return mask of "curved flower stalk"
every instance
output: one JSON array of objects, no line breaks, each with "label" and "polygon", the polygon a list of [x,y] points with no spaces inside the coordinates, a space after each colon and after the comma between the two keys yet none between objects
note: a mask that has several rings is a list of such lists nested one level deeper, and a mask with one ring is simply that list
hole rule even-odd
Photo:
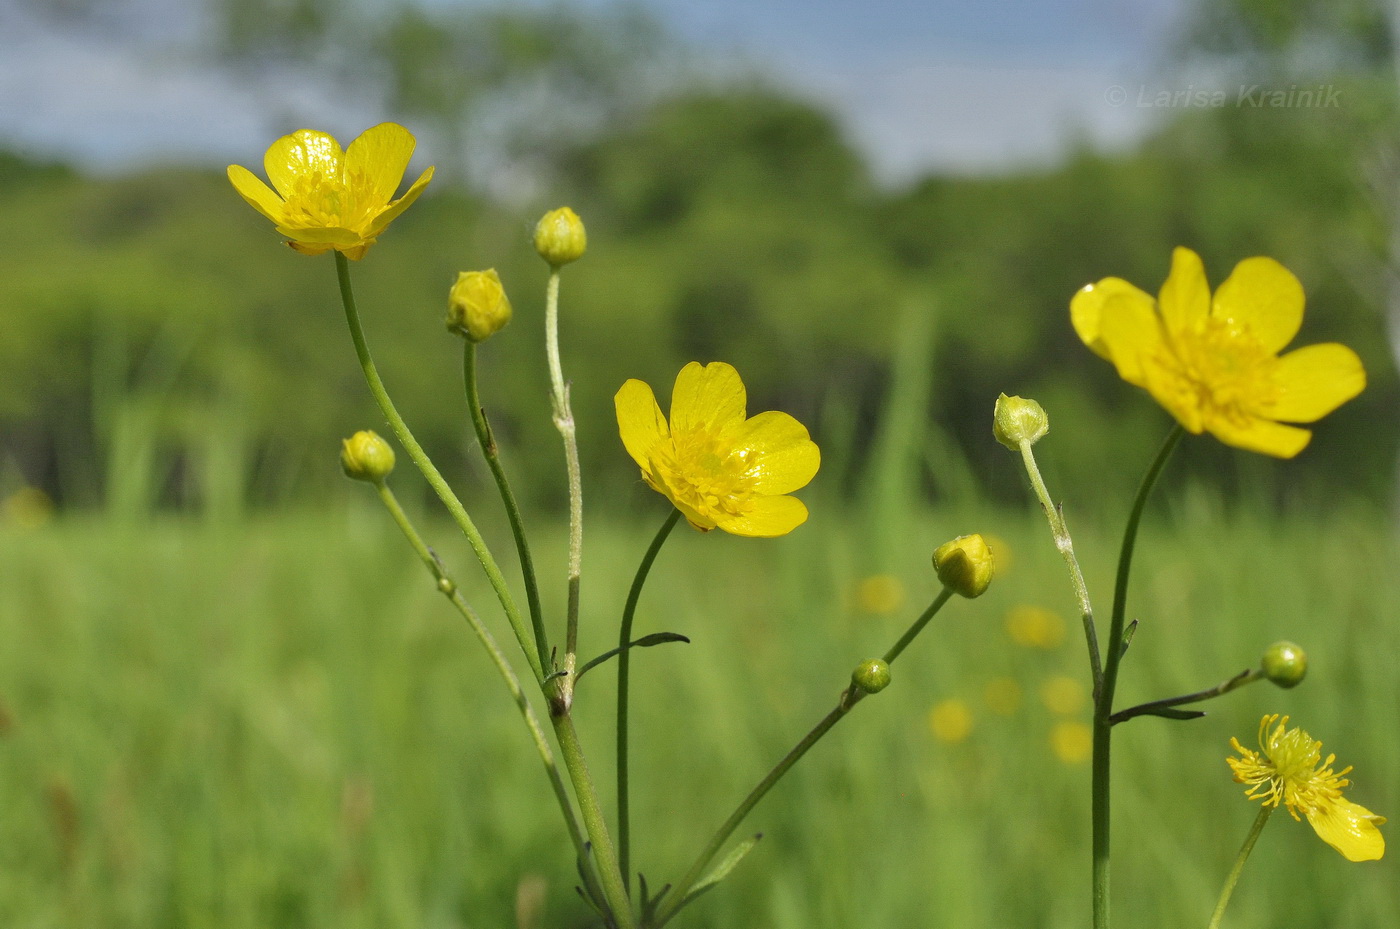
[{"label": "curved flower stalk", "polygon": [[1262,717],[1258,737],[1260,752],[1248,749],[1232,738],[1231,745],[1242,756],[1226,758],[1237,782],[1249,786],[1246,796],[1270,807],[1285,806],[1296,821],[1301,811],[1318,836],[1351,861],[1378,860],[1384,855],[1384,838],[1377,827],[1385,822],[1384,818],[1343,797],[1342,788],[1349,786],[1350,766],[1334,773],[1335,754],[1321,758],[1321,742],[1315,741],[1301,728],[1287,728],[1288,717],[1275,714]]},{"label": "curved flower stalk", "polygon": [[345,151],[329,133],[301,129],[274,142],[265,153],[264,166],[272,188],[241,165],[228,166],[228,177],[237,191],[248,203],[273,222],[292,248],[304,254],[317,254],[334,249],[358,261],[389,224],[414,202],[433,176],[434,168],[429,166],[400,198],[393,199],[416,145],[413,135],[400,125],[388,121],[364,131]]},{"label": "curved flower stalk", "polygon": [[1207,430],[1225,444],[1281,458],[1292,458],[1307,445],[1312,432],[1287,423],[1313,423],[1361,392],[1367,382],[1361,361],[1351,349],[1338,343],[1316,344],[1278,355],[1297,333],[1303,318],[1304,292],[1296,277],[1271,257],[1243,259],[1212,297],[1200,257],[1180,246],[1174,251],[1171,271],[1156,299],[1121,278],[1109,277],[1081,289],[1071,300],[1071,320],[1078,335],[1093,351],[1112,362],[1123,380],[1147,390],[1187,431],[1197,435]]},{"label": "curved flower stalk", "polygon": [[674,385],[669,421],[662,413],[649,384],[630,378],[614,397],[621,438],[629,454],[637,462],[648,485],[669,499],[695,529],[703,532],[718,528],[737,536],[774,537],[786,534],[807,520],[806,505],[788,494],[803,487],[816,475],[821,453],[804,426],[787,413],[769,411],[747,419],[745,386],[735,368],[719,361],[704,366],[692,361],[681,370]]}]

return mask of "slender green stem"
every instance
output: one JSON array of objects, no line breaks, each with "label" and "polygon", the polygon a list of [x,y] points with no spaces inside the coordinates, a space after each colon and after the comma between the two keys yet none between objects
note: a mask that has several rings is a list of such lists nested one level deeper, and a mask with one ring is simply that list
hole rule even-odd
[{"label": "slender green stem", "polygon": [[1112,707],[1123,648],[1127,589],[1138,528],[1150,493],[1171,454],[1186,432],[1179,424],[1174,426],[1143,478],[1128,518],[1119,558],[1102,685],[1095,698],[1091,787],[1092,855],[1092,895],[1093,929],[1109,929],[1110,798]]},{"label": "slender green stem", "polygon": [[505,612],[517,639],[538,682],[544,678],[541,661],[534,647],[530,633],[499,568],[476,527],[458,498],[411,432],[390,398],[370,355],[358,314],[349,275],[348,260],[337,250],[335,256],[340,292],[351,336],[368,386],[393,432],[464,534],[481,564]]},{"label": "slender green stem", "polygon": [[551,719],[564,761],[570,773],[584,823],[592,843],[592,851],[599,869],[603,893],[618,929],[634,929],[635,924],[628,893],[621,874],[615,852],[571,715],[566,712],[552,715]]},{"label": "slender green stem", "polygon": [[[680,881],[667,894],[656,915],[653,929],[658,929],[677,914],[691,889],[701,878],[705,869],[746,816],[783,776],[867,694],[851,685],[842,694],[837,705],[795,746],[784,757],[745,798],[711,838]],[[946,587],[885,655],[886,662],[892,663],[952,596],[953,591]]]},{"label": "slender green stem", "polygon": [[499,457],[499,450],[480,401],[476,371],[477,343],[464,339],[463,362],[463,381],[473,424],[479,443],[499,490],[515,541],[525,587],[527,602],[533,628],[537,652],[542,666],[549,663],[549,648],[538,589],[537,578],[520,510]]},{"label": "slender green stem", "polygon": [[485,648],[510,693],[528,728],[549,779],[572,842],[582,863],[584,879],[593,891],[599,891],[598,879],[590,859],[585,839],[568,793],[541,725],[512,667],[492,635],[462,596],[454,580],[428,547],[386,483],[380,480],[375,486],[382,502],[414,550],[437,581],[438,588],[451,602],[466,621]]},{"label": "slender green stem", "polygon": [[1094,693],[1098,693],[1102,686],[1101,656],[1096,627],[1086,582],[1074,551],[1072,541],[1061,508],[1055,504],[1041,475],[1029,441],[1020,442],[1020,450],[1025,468],[1030,478],[1033,489],[1047,517],[1056,547],[1064,559],[1068,567],[1081,614],[1091,669],[1091,675]]},{"label": "slender green stem", "polygon": [[[554,422],[564,442],[570,501],[567,620],[565,669],[571,676],[576,663],[580,589],[582,541],[582,499],[581,476],[575,424],[570,404],[569,389],[564,381],[560,359],[558,332],[559,267],[551,267],[546,296],[546,349],[551,381],[551,394]],[[571,677],[563,681],[563,700],[566,706],[571,700],[573,681]]]},{"label": "slender green stem", "polygon": [[1261,669],[1255,668],[1246,670],[1210,688],[1184,695],[1157,700],[1142,704],[1111,714],[1110,721],[1114,725],[1138,716],[1150,715],[1156,710],[1207,700],[1223,695],[1238,688],[1265,678],[1265,674]]},{"label": "slender green stem", "polygon": [[681,515],[680,511],[673,508],[646,551],[640,563],[628,594],[622,617],[619,639],[618,658],[616,761],[619,863],[625,885],[630,897],[630,822],[629,769],[629,694],[632,630],[636,607],[643,587],[652,565],[664,543],[678,522]]},{"label": "slender green stem", "polygon": [[892,664],[952,596],[954,592],[951,587],[944,587],[926,609],[887,652],[883,657],[886,662]]},{"label": "slender green stem", "polygon": [[1243,867],[1275,807],[1269,804],[1263,805],[1248,834],[1227,877],[1209,924],[1207,929],[1218,929],[1225,910],[1241,875]]}]

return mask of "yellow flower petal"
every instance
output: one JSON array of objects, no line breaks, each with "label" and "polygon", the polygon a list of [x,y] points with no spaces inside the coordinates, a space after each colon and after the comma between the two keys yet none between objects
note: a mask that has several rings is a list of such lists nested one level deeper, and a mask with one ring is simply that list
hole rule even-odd
[{"label": "yellow flower petal", "polygon": [[269,219],[276,224],[282,221],[284,202],[268,185],[250,171],[239,165],[230,165],[227,170],[229,179],[239,194],[252,206]]},{"label": "yellow flower petal", "polygon": [[387,122],[369,128],[351,143],[345,153],[344,172],[347,180],[361,174],[375,203],[388,204],[401,182],[416,144],[414,137],[404,127],[395,123]]},{"label": "yellow flower petal", "polygon": [[762,494],[786,494],[801,488],[811,481],[819,469],[820,453],[805,427],[788,413],[769,411],[748,419],[734,431],[735,450],[747,454],[754,462],[743,474],[752,481],[751,490]]},{"label": "yellow flower petal", "polygon": [[743,422],[746,408],[746,393],[744,385],[736,370],[726,363],[716,362],[703,366],[696,362],[689,362],[678,375],[673,390],[670,421],[672,430],[677,433],[695,430],[717,433]]},{"label": "yellow flower petal", "polygon": [[1209,314],[1211,305],[1209,288],[1204,268],[1200,258],[1193,250],[1178,246],[1173,252],[1171,270],[1158,295],[1158,306],[1167,331],[1174,332],[1185,330]]},{"label": "yellow flower petal", "polygon": [[1316,421],[1359,394],[1365,388],[1366,376],[1361,361],[1354,351],[1338,343],[1324,343],[1303,347],[1280,357],[1274,378],[1281,391],[1279,399],[1266,412],[1271,417],[1290,422],[1308,423]]},{"label": "yellow flower petal", "polygon": [[1101,337],[1101,324],[1105,302],[1111,297],[1124,297],[1139,303],[1150,313],[1155,305],[1151,296],[1123,279],[1110,277],[1084,287],[1074,295],[1071,301],[1071,322],[1076,332],[1084,343],[1098,355],[1111,360],[1111,356]]},{"label": "yellow flower petal", "polygon": [[357,231],[337,226],[317,226],[278,224],[277,231],[281,234],[302,243],[314,246],[349,247],[361,241],[364,237]]},{"label": "yellow flower petal", "polygon": [[1212,304],[1212,316],[1230,320],[1249,331],[1270,354],[1277,353],[1292,340],[1301,326],[1304,310],[1304,291],[1296,276],[1272,258],[1255,257],[1242,260],[1217,290]]},{"label": "yellow flower petal", "polygon": [[628,453],[647,474],[651,473],[650,455],[655,444],[669,434],[667,423],[649,385],[637,379],[628,379],[614,397],[620,436]]},{"label": "yellow flower petal", "polygon": [[795,497],[781,495],[757,497],[742,514],[715,513],[714,519],[717,526],[727,532],[740,536],[768,538],[784,535],[796,528],[808,519],[808,511],[804,504]]},{"label": "yellow flower petal", "polygon": [[372,238],[378,235],[382,231],[417,199],[434,175],[434,167],[429,166],[419,177],[404,195],[398,200],[394,201],[377,215],[369,225],[368,236]]},{"label": "yellow flower petal", "polygon": [[294,199],[298,179],[317,174],[338,183],[342,176],[343,153],[338,142],[327,133],[303,129],[275,141],[265,153],[264,168],[273,187],[286,200]]},{"label": "yellow flower petal", "polygon": [[1307,445],[1311,437],[1311,431],[1260,418],[1254,418],[1242,423],[1237,423],[1224,418],[1205,421],[1205,428],[1225,444],[1251,451],[1285,459],[1294,457]]},{"label": "yellow flower petal", "polygon": [[1383,836],[1377,827],[1385,822],[1384,817],[1376,816],[1364,807],[1341,798],[1337,798],[1319,806],[1305,811],[1309,822],[1320,837],[1350,861],[1378,860],[1383,856],[1385,844]]},{"label": "yellow flower petal", "polygon": [[1101,306],[1100,327],[1100,339],[1107,357],[1116,367],[1121,378],[1137,386],[1145,386],[1146,377],[1144,369],[1162,349],[1163,338],[1162,325],[1150,302],[1145,303],[1132,294],[1120,291],[1108,295]]}]

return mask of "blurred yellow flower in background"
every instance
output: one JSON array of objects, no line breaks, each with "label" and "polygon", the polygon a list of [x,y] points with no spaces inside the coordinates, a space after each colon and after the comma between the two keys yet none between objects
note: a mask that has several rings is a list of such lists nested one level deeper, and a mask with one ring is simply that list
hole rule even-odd
[{"label": "blurred yellow flower in background", "polygon": [[904,584],[897,577],[887,574],[876,574],[864,578],[857,584],[854,594],[855,605],[860,612],[871,614],[889,614],[899,609],[905,602]]},{"label": "blurred yellow flower in background", "polygon": [[362,258],[379,234],[419,196],[433,175],[434,168],[427,168],[400,199],[393,199],[415,147],[415,139],[407,129],[395,123],[383,123],[364,131],[344,152],[336,139],[324,132],[303,129],[275,141],[265,153],[264,167],[272,188],[239,164],[228,166],[228,176],[239,195],[276,225],[277,231],[288,238],[292,248],[305,254],[318,254],[335,248],[354,261]]},{"label": "blurred yellow flower in background", "polygon": [[1049,677],[1041,684],[1040,697],[1045,707],[1053,713],[1066,716],[1076,713],[1084,706],[1086,699],[1085,687],[1075,678],[1060,674]]},{"label": "blurred yellow flower in background", "polygon": [[951,698],[936,703],[929,712],[928,720],[931,731],[938,740],[951,745],[964,741],[971,733],[973,726],[972,712],[964,700]]},{"label": "blurred yellow flower in background", "polygon": [[1282,458],[1292,458],[1309,443],[1311,432],[1285,423],[1313,423],[1361,392],[1367,382],[1362,363],[1351,349],[1337,343],[1315,344],[1278,356],[1298,332],[1303,318],[1304,292],[1296,277],[1271,257],[1253,257],[1241,261],[1212,297],[1200,257],[1187,248],[1174,250],[1171,271],[1156,300],[1127,281],[1110,277],[1082,288],[1071,300],[1071,322],[1085,345],[1114,364],[1123,380],[1145,389],[1191,434],[1209,431],[1225,444]]},{"label": "blurred yellow flower in background", "polygon": [[1052,750],[1058,759],[1065,764],[1080,764],[1088,760],[1092,753],[1092,728],[1083,722],[1071,721],[1062,721],[1055,724],[1050,733],[1049,739]]},{"label": "blurred yellow flower in background", "polygon": [[0,508],[4,521],[27,531],[42,527],[52,518],[54,507],[53,501],[45,491],[40,488],[32,486],[23,486],[4,499],[3,504]]},{"label": "blurred yellow flower in background", "polygon": [[1022,604],[1013,608],[1006,614],[1005,625],[1007,633],[1014,643],[1028,648],[1053,649],[1062,644],[1065,634],[1065,625],[1063,619],[1056,613],[1043,607]]},{"label": "blurred yellow flower in background", "polygon": [[649,384],[630,378],[614,397],[621,440],[649,486],[666,496],[696,529],[705,532],[717,527],[734,535],[771,538],[786,534],[807,520],[806,505],[788,494],[806,485],[819,469],[820,453],[803,424],[784,412],[765,412],[746,419],[746,388],[734,367],[718,361],[704,366],[692,361],[678,374],[673,390],[669,421],[663,416]]},{"label": "blurred yellow flower in background", "polygon": [[1250,786],[1245,796],[1271,806],[1285,805],[1296,821],[1300,808],[1319,837],[1351,861],[1378,860],[1384,855],[1384,839],[1377,827],[1385,822],[1385,818],[1345,799],[1340,791],[1351,783],[1343,776],[1351,771],[1350,766],[1333,773],[1334,754],[1321,761],[1321,743],[1313,740],[1300,728],[1286,729],[1288,717],[1275,714],[1262,717],[1258,737],[1261,753],[1242,747],[1237,739],[1231,738],[1231,745],[1242,756],[1226,758],[1237,782]]}]

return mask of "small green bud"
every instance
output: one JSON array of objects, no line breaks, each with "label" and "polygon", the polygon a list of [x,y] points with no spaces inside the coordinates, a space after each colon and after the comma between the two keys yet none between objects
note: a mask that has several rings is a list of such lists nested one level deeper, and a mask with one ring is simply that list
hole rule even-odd
[{"label": "small green bud", "polygon": [[342,442],[341,464],[345,474],[352,479],[376,483],[387,477],[395,467],[395,454],[391,446],[374,431],[359,431]]},{"label": "small green bud", "polygon": [[456,590],[456,583],[449,577],[443,576],[438,579],[437,584],[439,591],[445,595],[451,596]]},{"label": "small green bud", "polygon": [[561,207],[545,214],[537,224],[533,240],[536,251],[554,268],[580,259],[585,252],[587,244],[586,230],[579,216],[569,207]]},{"label": "small green bud", "polygon": [[461,272],[449,293],[449,303],[446,321],[447,328],[473,342],[482,342],[504,327],[511,320],[512,308],[496,271],[490,270]]},{"label": "small green bud", "polygon": [[993,433],[996,440],[1013,451],[1018,451],[1023,443],[1033,444],[1048,432],[1048,417],[1043,408],[1036,401],[1015,396],[1009,397],[1002,392],[995,403]]},{"label": "small green bud", "polygon": [[1307,656],[1303,649],[1294,643],[1287,641],[1280,641],[1269,646],[1263,654],[1261,665],[1265,675],[1271,682],[1285,690],[1294,687],[1304,679],[1307,669]]},{"label": "small green bud", "polygon": [[932,561],[940,582],[965,598],[975,598],[983,594],[991,582],[994,572],[994,563],[992,553],[981,534],[973,534],[956,538],[942,545],[935,551]]},{"label": "small green bud", "polygon": [[891,680],[891,672],[888,663],[882,659],[870,659],[857,666],[852,674],[852,681],[855,686],[865,693],[872,694],[880,692],[888,686]]}]

